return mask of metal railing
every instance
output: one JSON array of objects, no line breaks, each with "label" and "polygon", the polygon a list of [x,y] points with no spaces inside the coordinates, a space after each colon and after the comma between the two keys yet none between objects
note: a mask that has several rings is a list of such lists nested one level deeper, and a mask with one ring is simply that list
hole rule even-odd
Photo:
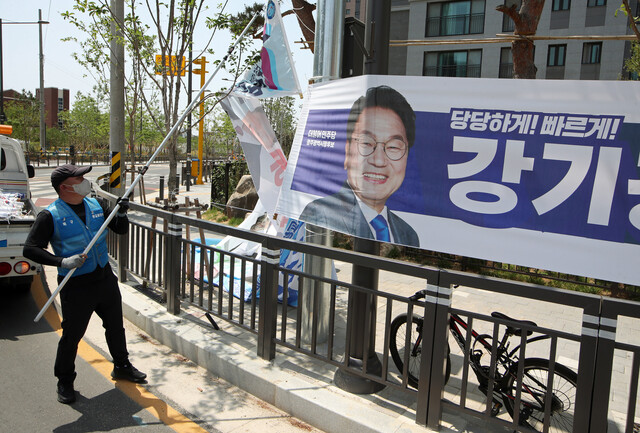
[{"label": "metal railing", "polygon": [[499,68],[499,78],[513,78],[513,63],[500,63]]},{"label": "metal railing", "polygon": [[460,65],[425,66],[423,75],[428,76],[462,77],[470,77],[479,78],[481,75],[481,64],[462,64]]},{"label": "metal railing", "polygon": [[[459,314],[488,335],[495,335],[504,325],[522,326],[538,335],[547,336],[546,343],[524,344],[519,359],[533,357],[551,359],[551,370],[555,362],[566,364],[577,373],[577,397],[571,413],[574,433],[602,433],[615,412],[625,432],[633,433],[638,410],[637,397],[640,363],[640,348],[632,331],[630,341],[616,341],[616,335],[628,332],[617,324],[621,317],[640,320],[640,303],[458,272],[451,272],[394,260],[268,236],[132,203],[131,210],[162,223],[162,228],[133,221],[128,235],[109,237],[110,249],[127,269],[143,281],[142,290],[159,291],[168,311],[177,315],[181,303],[189,304],[256,335],[256,353],[267,361],[275,358],[277,345],[289,349],[366,379],[392,388],[416,402],[416,423],[433,428],[440,426],[443,410],[461,412],[516,431],[534,431],[520,425],[504,414],[491,416],[491,399],[484,398],[466,362],[472,354],[451,352],[453,368],[451,380],[445,384],[444,369],[447,352],[449,314]],[[419,384],[417,390],[408,385],[408,373],[396,370],[389,353],[390,323],[400,313],[424,316]],[[377,269],[384,276],[380,289],[356,286],[344,278],[334,279],[288,269],[278,265],[282,249],[335,260],[347,267],[351,264]],[[365,358],[359,368],[350,363],[358,342],[350,341],[351,327],[363,325],[350,315],[347,306],[356,294],[379,306],[375,312],[369,311],[363,321],[368,324],[375,313],[375,330],[365,329],[362,354],[374,349],[382,366],[380,374],[371,374]],[[477,310],[477,303],[464,304],[465,299],[483,292],[497,303],[496,309],[524,320],[537,310],[542,317],[566,317],[567,325],[519,325]],[[204,230],[205,237],[234,236],[260,245],[263,251],[260,258],[235,253],[183,236],[185,226]],[[390,292],[383,283],[398,278],[408,279],[406,293]],[[298,277],[298,307],[289,305],[289,277]],[[408,300],[413,291],[426,288],[429,292],[425,302]],[[452,288],[459,285],[466,295],[457,298]],[[321,306],[323,294],[329,299],[328,305]],[[618,372],[624,372],[622,379],[615,377]],[[521,313],[517,313],[517,305],[523,305]]]},{"label": "metal railing", "polygon": [[[73,155],[67,153],[49,152],[45,153],[39,152],[26,152],[25,156],[27,163],[38,167],[43,166],[50,166],[54,167],[65,164],[88,165],[111,165],[111,158],[109,152],[93,152],[89,153],[81,152],[77,152]],[[137,163],[146,162],[150,156],[150,155],[137,155],[135,159]],[[157,163],[167,163],[169,158],[164,155],[159,155],[154,162]]]}]

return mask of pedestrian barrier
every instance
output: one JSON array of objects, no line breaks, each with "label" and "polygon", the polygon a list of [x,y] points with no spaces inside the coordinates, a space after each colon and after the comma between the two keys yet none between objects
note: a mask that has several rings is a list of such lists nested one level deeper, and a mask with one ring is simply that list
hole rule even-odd
[{"label": "pedestrian barrier", "polygon": [[[435,429],[441,424],[443,412],[461,412],[514,431],[633,432],[637,430],[637,396],[640,367],[639,346],[635,337],[640,330],[640,303],[471,274],[436,269],[405,262],[284,239],[214,223],[162,209],[131,203],[131,211],[142,218],[132,218],[128,236],[109,236],[110,250],[122,267],[143,281],[141,290],[158,294],[155,299],[166,304],[169,313],[178,314],[181,304],[189,304],[256,335],[256,353],[267,361],[277,356],[277,346],[287,348],[323,362],[358,380],[366,380],[398,391],[415,403],[415,422]],[[534,358],[548,360],[549,382],[553,381],[555,365],[563,364],[577,374],[576,396],[567,403],[552,393],[540,393],[540,403],[545,409],[535,423],[526,409],[511,417],[504,408],[496,405],[491,390],[500,377],[496,360],[499,335],[509,326],[522,330],[516,359]],[[410,385],[409,371],[398,371],[390,355],[390,325],[393,318],[402,313],[423,316],[418,388]],[[469,374],[469,358],[474,356],[471,332],[465,334],[467,348],[463,354],[451,343],[451,378],[445,382],[449,318],[452,312],[460,316],[492,345],[487,368],[489,388],[482,390],[476,378]],[[343,270],[337,279],[281,267],[279,257],[283,249],[336,261],[346,271],[354,264],[379,270],[379,287],[354,286]],[[261,246],[261,254],[225,250],[209,239],[234,236]],[[365,302],[372,307],[361,317],[351,317],[349,305],[355,302]],[[287,301],[292,280],[297,280],[298,306],[293,308]],[[560,406],[568,421],[559,427],[549,421]],[[513,382],[524,388],[527,368],[515,369]],[[162,230],[138,221],[144,218],[163,220]],[[185,236],[185,226],[198,229],[199,239],[191,239]],[[410,295],[425,288],[426,300],[410,300]],[[511,407],[518,407],[525,393],[516,392]],[[527,343],[527,334],[549,337]],[[413,328],[406,335],[406,350],[411,346]],[[491,315],[491,311],[500,311],[510,317]],[[403,290],[392,282],[403,280]],[[509,318],[534,321],[524,324]],[[478,298],[484,299],[480,312]],[[100,195],[116,199],[101,191]]]}]

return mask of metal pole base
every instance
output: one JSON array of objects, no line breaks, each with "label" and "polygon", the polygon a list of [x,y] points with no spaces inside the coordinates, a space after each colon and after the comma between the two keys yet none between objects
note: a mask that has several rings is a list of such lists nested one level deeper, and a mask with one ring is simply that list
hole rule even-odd
[{"label": "metal pole base", "polygon": [[[380,383],[360,376],[353,373],[348,368],[339,368],[334,375],[334,384],[341,389],[356,394],[371,394],[376,393],[384,389],[386,385]],[[382,370],[382,364],[375,353],[367,360],[367,373],[372,375],[381,376]],[[363,361],[355,358],[349,358],[349,366],[362,370]]]}]

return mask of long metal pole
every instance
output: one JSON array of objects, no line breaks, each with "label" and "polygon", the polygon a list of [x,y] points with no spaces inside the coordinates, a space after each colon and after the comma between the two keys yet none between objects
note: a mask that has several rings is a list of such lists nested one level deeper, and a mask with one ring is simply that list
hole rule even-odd
[{"label": "long metal pole", "polygon": [[[200,90],[198,94],[188,106],[169,132],[160,145],[141,170],[122,197],[129,197],[146,172],[149,168],[151,164],[164,148],[174,134],[188,115],[200,101],[199,100],[200,95],[204,94],[205,90],[222,67],[231,53],[241,41],[246,33],[257,17],[259,13],[256,13],[235,42],[229,49],[211,76]],[[48,300],[35,318],[35,322],[39,321],[60,291],[74,273],[76,268],[70,270]],[[103,233],[115,216],[120,206],[121,205],[117,204],[116,205],[84,251],[83,254],[87,254],[92,249],[100,235]]]},{"label": "long metal pole", "polygon": [[39,16],[38,20],[39,28],[39,56],[40,78],[40,146],[42,151],[46,151],[46,136],[45,113],[44,83],[44,60],[42,40],[42,16],[41,9],[39,9]]}]

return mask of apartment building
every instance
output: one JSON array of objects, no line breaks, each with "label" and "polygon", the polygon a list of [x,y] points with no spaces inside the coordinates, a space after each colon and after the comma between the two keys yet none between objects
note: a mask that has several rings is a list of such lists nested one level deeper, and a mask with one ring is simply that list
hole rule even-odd
[{"label": "apartment building", "polygon": [[[52,87],[48,88],[44,88],[45,118],[45,123],[48,128],[54,127],[62,128],[63,122],[59,115],[60,112],[69,110],[70,96],[69,89],[61,89]],[[40,96],[40,89],[36,89],[36,100],[39,100]]]},{"label": "apartment building", "polygon": [[366,18],[366,4],[367,0],[345,0],[345,17],[352,17],[364,22]]},{"label": "apartment building", "polygon": [[[392,40],[419,40],[428,41],[495,38],[497,34],[513,32],[513,21],[495,8],[502,3],[520,5],[520,0],[457,0],[453,1],[429,0],[392,0],[390,36]],[[391,47],[389,55],[389,74],[401,75],[454,76],[463,77],[512,78],[512,60],[510,43],[474,44],[444,44]],[[630,42],[619,40],[581,40],[556,39],[535,41],[535,62],[538,79],[561,79],[616,80],[627,76],[623,68],[624,61],[630,56]],[[557,37],[574,36],[619,36],[632,34],[625,14],[615,13],[621,2],[617,0],[546,0],[536,35]],[[632,10],[639,14],[639,0],[630,0]]]}]

